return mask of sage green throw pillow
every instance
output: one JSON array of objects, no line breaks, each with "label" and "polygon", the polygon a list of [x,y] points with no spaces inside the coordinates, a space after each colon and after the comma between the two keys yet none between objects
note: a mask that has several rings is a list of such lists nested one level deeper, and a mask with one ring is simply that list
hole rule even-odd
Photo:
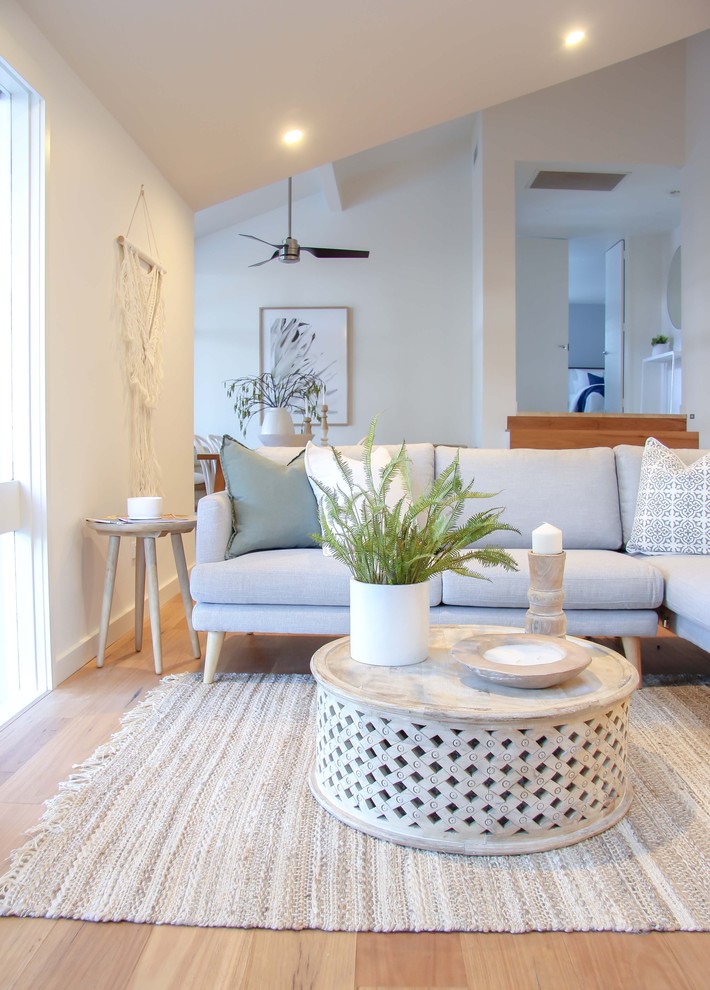
[{"label": "sage green throw pillow", "polygon": [[233,532],[224,557],[231,558],[257,550],[319,547],[310,534],[320,532],[317,503],[306,474],[303,451],[286,465],[276,463],[248,448],[229,436],[224,436],[220,456],[227,490],[232,500]]}]

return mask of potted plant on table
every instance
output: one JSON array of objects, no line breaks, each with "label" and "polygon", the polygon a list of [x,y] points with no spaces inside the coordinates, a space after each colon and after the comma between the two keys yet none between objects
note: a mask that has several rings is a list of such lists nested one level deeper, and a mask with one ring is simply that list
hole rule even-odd
[{"label": "potted plant on table", "polygon": [[278,379],[269,371],[258,376],[247,376],[224,381],[228,398],[232,399],[242,435],[250,420],[258,413],[264,413],[261,434],[294,435],[294,426],[291,412],[297,412],[305,418],[318,418],[318,403],[325,390],[324,382],[318,376],[308,373],[293,373]]},{"label": "potted plant on table", "polygon": [[458,457],[419,495],[413,495],[405,442],[381,468],[372,465],[376,417],[364,441],[362,465],[365,483],[357,482],[351,465],[335,447],[332,451],[341,477],[336,487],[311,478],[322,493],[319,508],[322,533],[313,536],[350,570],[350,650],[352,658],[368,664],[395,666],[418,663],[428,656],[429,610],[429,578],[447,571],[482,579],[483,575],[468,566],[473,563],[486,567],[500,565],[509,571],[518,569],[512,557],[499,546],[472,547],[474,543],[494,532],[516,529],[500,520],[502,509],[490,508],[460,521],[468,501],[492,495],[473,491],[473,483],[463,484]]},{"label": "potted plant on table", "polygon": [[663,334],[659,334],[659,335],[652,337],[651,343],[652,345],[652,354],[654,355],[667,352],[670,348],[669,337]]}]

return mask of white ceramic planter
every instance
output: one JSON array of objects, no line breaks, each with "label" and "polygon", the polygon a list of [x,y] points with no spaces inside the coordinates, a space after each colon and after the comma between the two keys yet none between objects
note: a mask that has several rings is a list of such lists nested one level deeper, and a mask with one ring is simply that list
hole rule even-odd
[{"label": "white ceramic planter", "polygon": [[670,351],[670,343],[669,342],[665,343],[661,343],[652,345],[652,355],[656,355],[665,353]]},{"label": "white ceramic planter", "polygon": [[268,408],[263,411],[263,419],[261,427],[261,433],[267,435],[275,434],[286,435],[293,435],[295,431],[291,414],[289,410],[284,408]]},{"label": "white ceramic planter", "polygon": [[366,584],[350,579],[350,653],[353,659],[362,663],[381,666],[401,666],[419,663],[427,658],[429,649],[429,582],[411,585],[380,585]]},{"label": "white ceramic planter", "polygon": [[137,496],[127,498],[127,516],[132,519],[152,519],[161,517],[163,499],[159,496]]}]

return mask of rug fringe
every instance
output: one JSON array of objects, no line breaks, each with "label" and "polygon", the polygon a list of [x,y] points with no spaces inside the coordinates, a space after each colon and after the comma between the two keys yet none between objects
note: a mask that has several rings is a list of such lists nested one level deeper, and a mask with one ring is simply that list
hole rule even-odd
[{"label": "rug fringe", "polygon": [[[101,744],[83,763],[74,765],[68,778],[59,783],[59,793],[44,802],[45,810],[39,822],[25,831],[22,836],[29,839],[9,856],[9,869],[0,879],[0,915],[9,896],[13,893],[22,869],[28,865],[50,836],[62,830],[63,824],[82,790],[91,783],[104,766],[107,760],[118,754],[143,728],[166,693],[178,681],[186,679],[198,680],[200,675],[189,673],[167,675],[134,707],[122,715],[119,728],[110,738],[108,742]],[[17,916],[26,917],[30,913],[14,910]]]}]

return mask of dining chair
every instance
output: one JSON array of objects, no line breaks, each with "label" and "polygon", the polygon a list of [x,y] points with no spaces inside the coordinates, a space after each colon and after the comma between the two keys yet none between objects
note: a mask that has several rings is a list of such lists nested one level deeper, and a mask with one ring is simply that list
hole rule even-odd
[{"label": "dining chair", "polygon": [[198,487],[204,483],[205,494],[211,494],[214,490],[215,475],[216,467],[213,461],[209,460],[199,460],[197,454],[211,454],[215,452],[206,438],[199,435],[194,435],[194,441],[193,446],[195,458],[194,459],[195,483]]}]

